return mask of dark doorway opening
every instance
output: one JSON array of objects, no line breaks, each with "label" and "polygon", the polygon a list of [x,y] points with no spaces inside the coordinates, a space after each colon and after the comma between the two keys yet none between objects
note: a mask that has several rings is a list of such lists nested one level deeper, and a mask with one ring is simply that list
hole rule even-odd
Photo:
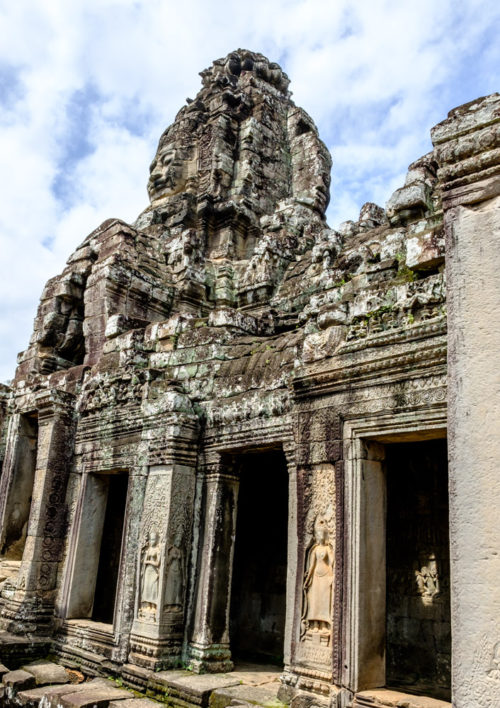
[{"label": "dark doorway opening", "polygon": [[446,439],[390,444],[386,448],[387,488],[387,608],[386,647],[386,682],[389,687],[450,701],[451,669],[451,641],[449,575],[448,469]]},{"label": "dark doorway opening", "polygon": [[113,619],[120,564],[124,521],[128,486],[128,475],[124,473],[103,476],[102,479],[106,481],[107,489],[107,496],[99,558],[92,613],[93,620],[105,623],[112,623]]},{"label": "dark doorway opening", "polygon": [[27,534],[35,476],[38,439],[38,418],[37,413],[21,415],[15,456],[15,465],[13,479],[8,495],[6,508],[4,540],[1,552],[1,557],[7,560],[18,561],[22,560]]},{"label": "dark doorway opening", "polygon": [[240,458],[240,480],[234,557],[230,625],[230,637],[232,657],[237,660],[283,665],[283,653],[286,603],[288,501],[288,474],[284,453],[272,451],[245,455]]}]

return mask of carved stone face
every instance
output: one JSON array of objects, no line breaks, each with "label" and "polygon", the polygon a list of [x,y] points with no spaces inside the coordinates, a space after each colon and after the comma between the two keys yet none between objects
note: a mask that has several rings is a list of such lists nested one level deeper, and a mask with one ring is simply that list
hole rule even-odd
[{"label": "carved stone face", "polygon": [[329,158],[324,148],[314,134],[310,133],[299,139],[301,144],[294,158],[293,190],[294,196],[323,215],[328,205],[330,196],[329,190],[330,184],[330,167]]},{"label": "carved stone face", "polygon": [[151,202],[167,197],[172,196],[180,192],[184,189],[186,182],[186,173],[185,162],[181,157],[175,143],[169,143],[159,149],[155,158],[150,167],[150,175],[148,183],[148,192]]},{"label": "carved stone face", "polygon": [[312,186],[312,197],[314,201],[315,208],[321,213],[325,212],[330,199],[329,190],[330,182],[329,175],[322,173],[317,175],[315,181]]},{"label": "carved stone face", "polygon": [[328,529],[326,521],[324,518],[319,517],[316,521],[314,529],[314,533],[315,537],[317,543],[321,544],[325,544],[328,539]]},{"label": "carved stone face", "polygon": [[159,540],[159,536],[157,532],[155,531],[151,531],[149,536],[150,544],[153,547],[158,545]]}]

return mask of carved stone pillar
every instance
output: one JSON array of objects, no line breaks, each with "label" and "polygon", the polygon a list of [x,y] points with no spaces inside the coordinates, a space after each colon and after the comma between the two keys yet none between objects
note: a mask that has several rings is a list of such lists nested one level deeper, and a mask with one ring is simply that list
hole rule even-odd
[{"label": "carved stone pillar", "polygon": [[[65,497],[74,438],[73,419],[74,395],[56,390],[48,390],[39,394],[35,400],[38,417],[38,437],[36,449],[36,464],[27,532],[15,593],[5,604],[4,617],[10,621],[9,630],[25,632],[30,631],[43,632],[47,630],[53,610],[55,596],[58,566],[61,559],[65,529]],[[8,474],[15,475],[20,462],[19,457],[15,454],[12,459],[17,459],[17,463],[9,467]],[[17,445],[15,438],[11,444]]]},{"label": "carved stone pillar", "polygon": [[340,516],[342,508],[342,486],[340,474],[340,449],[341,425],[338,412],[330,407],[312,409],[309,400],[303,410],[298,411],[295,428],[295,453],[293,458],[289,449],[287,456],[290,477],[289,496],[289,589],[287,595],[287,614],[290,618],[289,633],[289,651],[285,655],[285,669],[281,678],[280,699],[295,706],[325,705],[332,700],[334,675],[332,669],[338,655],[341,589],[342,527]]},{"label": "carved stone pillar", "polygon": [[297,472],[297,526],[299,533],[297,548],[297,565],[290,658],[283,679],[284,685],[280,695],[283,699],[294,699],[294,705],[299,705],[302,692],[317,694],[314,700],[319,704],[329,696],[332,677],[332,650],[334,638],[334,625],[333,608],[335,584],[335,469],[333,464],[314,464],[309,468],[299,468]]},{"label": "carved stone pillar", "polygon": [[135,616],[132,629],[130,662],[155,669],[176,665],[180,658],[183,638],[188,555],[190,543],[195,480],[195,468],[178,465],[154,465],[149,468],[142,519],[138,565]]},{"label": "carved stone pillar", "polygon": [[144,404],[145,423],[140,455],[149,463],[146,467],[147,477],[140,529],[137,564],[135,608],[131,636],[129,662],[155,670],[176,666],[181,658],[184,631],[188,565],[193,521],[196,471],[196,456],[197,420],[187,396],[171,391],[159,398],[148,401]]},{"label": "carved stone pillar", "polygon": [[221,672],[231,670],[233,666],[229,645],[229,623],[230,599],[239,481],[237,476],[217,465],[214,469],[209,469],[204,479],[203,500],[203,535],[198,567],[198,581],[195,596],[195,608],[194,627],[189,649],[191,666],[197,672]]},{"label": "carved stone pillar", "polygon": [[452,704],[457,707],[494,705],[500,694],[500,528],[498,521],[500,498],[499,466],[500,454],[500,370],[498,359],[500,348],[500,329],[497,322],[500,302],[500,95],[494,94],[451,111],[447,119],[433,129],[432,137],[443,182],[443,204],[446,235],[446,259],[448,322],[448,397],[451,568],[452,652]]}]

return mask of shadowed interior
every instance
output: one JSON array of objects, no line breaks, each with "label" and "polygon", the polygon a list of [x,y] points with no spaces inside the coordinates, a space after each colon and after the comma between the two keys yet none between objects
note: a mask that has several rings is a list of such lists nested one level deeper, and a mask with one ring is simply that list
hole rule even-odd
[{"label": "shadowed interior", "polygon": [[283,664],[283,653],[286,599],[288,492],[288,477],[284,453],[272,452],[242,456],[233,574],[230,631],[232,658],[278,664]]},{"label": "shadowed interior", "polygon": [[386,675],[387,685],[448,700],[450,696],[451,668],[451,644],[449,574],[448,485],[446,440],[438,439],[424,442],[393,444],[387,446],[387,652]]},{"label": "shadowed interior", "polygon": [[126,473],[107,476],[108,484],[108,490],[103,530],[92,615],[92,619],[98,621],[106,623],[112,623],[113,619],[120,561],[123,530],[128,481],[128,477]]}]

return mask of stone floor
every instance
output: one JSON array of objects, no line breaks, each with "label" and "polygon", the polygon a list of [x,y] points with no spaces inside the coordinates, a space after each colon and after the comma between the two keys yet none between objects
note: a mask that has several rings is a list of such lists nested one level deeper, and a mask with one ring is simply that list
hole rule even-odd
[{"label": "stone floor", "polygon": [[197,675],[187,671],[171,671],[157,672],[147,686],[147,692],[155,697],[147,698],[134,691],[125,688],[117,681],[104,678],[93,678],[87,681],[81,672],[65,668],[48,660],[38,660],[23,665],[18,669],[12,671],[0,664],[0,705],[7,707],[22,706],[29,708],[142,708],[153,708],[163,703],[175,706],[193,705],[202,708],[222,708],[241,705],[265,706],[270,708],[282,706],[277,697],[280,671],[273,667],[259,667],[251,665],[240,665],[231,674]]}]

